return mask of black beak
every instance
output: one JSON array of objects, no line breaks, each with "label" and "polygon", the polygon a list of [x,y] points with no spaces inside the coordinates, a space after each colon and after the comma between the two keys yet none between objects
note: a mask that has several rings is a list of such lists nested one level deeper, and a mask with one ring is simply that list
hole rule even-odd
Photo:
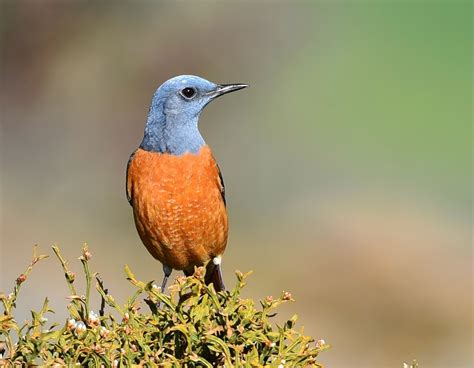
[{"label": "black beak", "polygon": [[217,86],[217,88],[207,94],[212,98],[215,98],[231,92],[237,91],[244,88],[248,87],[248,85],[246,84],[222,84]]}]

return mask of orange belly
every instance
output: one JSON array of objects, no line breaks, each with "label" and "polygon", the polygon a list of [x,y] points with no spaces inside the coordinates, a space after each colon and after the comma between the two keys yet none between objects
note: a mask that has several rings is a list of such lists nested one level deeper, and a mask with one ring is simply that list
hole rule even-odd
[{"label": "orange belly", "polygon": [[189,153],[179,156],[146,151],[139,148],[132,157],[127,172],[127,190],[133,209],[135,223],[141,239],[150,253],[162,263],[179,270],[191,270],[195,265],[199,265],[224,252],[227,240],[228,228],[228,220],[223,195],[223,187],[219,175],[219,169],[208,146],[204,146],[197,154]]}]

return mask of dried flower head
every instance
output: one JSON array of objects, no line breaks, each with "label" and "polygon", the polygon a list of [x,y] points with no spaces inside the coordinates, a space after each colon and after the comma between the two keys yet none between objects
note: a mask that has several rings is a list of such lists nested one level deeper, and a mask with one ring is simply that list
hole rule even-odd
[{"label": "dried flower head", "polygon": [[194,276],[197,278],[202,278],[204,275],[205,270],[204,267],[200,266],[201,267],[196,267],[194,272]]},{"label": "dried flower head", "polygon": [[326,343],[324,339],[319,339],[321,340],[317,340],[315,345],[316,345],[317,348],[320,348],[324,346],[325,344],[326,346]]},{"label": "dried flower head", "polygon": [[27,277],[25,274],[21,274],[16,280],[16,283],[19,284],[24,283],[22,282],[26,281]]},{"label": "dried flower head", "polygon": [[82,261],[89,261],[92,257],[92,255],[89,250],[87,245],[84,245],[83,248],[82,255],[78,258]]}]

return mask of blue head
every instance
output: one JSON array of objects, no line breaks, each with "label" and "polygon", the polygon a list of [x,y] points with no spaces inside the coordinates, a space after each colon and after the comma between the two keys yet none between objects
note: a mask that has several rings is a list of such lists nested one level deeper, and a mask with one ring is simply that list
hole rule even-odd
[{"label": "blue head", "polygon": [[247,87],[247,85],[239,84],[218,85],[196,76],[188,75],[181,75],[168,80],[157,89],[152,99],[147,121],[143,140],[140,146],[144,150],[180,155],[186,152],[197,153],[205,143],[198,129],[198,122],[200,114],[206,105],[214,99],[224,94]]}]

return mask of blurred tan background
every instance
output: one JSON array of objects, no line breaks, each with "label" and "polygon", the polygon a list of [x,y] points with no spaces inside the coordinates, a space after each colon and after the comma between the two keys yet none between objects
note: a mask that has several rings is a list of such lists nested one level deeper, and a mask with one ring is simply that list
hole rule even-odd
[{"label": "blurred tan background", "polygon": [[[234,284],[233,270],[255,270],[245,296],[260,298],[290,289],[298,301],[282,309],[281,318],[298,313],[305,332],[334,345],[320,360],[329,367],[398,367],[416,357],[423,367],[472,367],[471,141],[472,137],[472,3],[447,1],[435,2],[209,2],[97,1],[1,1],[1,205],[0,290],[8,292],[29,260],[33,244],[51,255],[50,244],[59,244],[77,272],[81,243],[88,242],[94,255],[93,265],[117,299],[122,300],[132,290],[123,277],[123,265],[127,263],[142,280],[162,279],[161,265],[150,257],[137,236],[125,194],[125,168],[129,155],[141,141],[149,103],[155,88],[171,76],[194,73],[217,83],[248,82],[252,88],[210,104],[201,118],[200,129],[214,151],[224,174],[231,222],[229,245],[223,262],[227,286]],[[22,294],[17,319],[29,318],[29,308],[39,308],[47,294],[58,312],[52,319],[63,319],[67,289],[59,267],[53,258],[38,265]]]}]

